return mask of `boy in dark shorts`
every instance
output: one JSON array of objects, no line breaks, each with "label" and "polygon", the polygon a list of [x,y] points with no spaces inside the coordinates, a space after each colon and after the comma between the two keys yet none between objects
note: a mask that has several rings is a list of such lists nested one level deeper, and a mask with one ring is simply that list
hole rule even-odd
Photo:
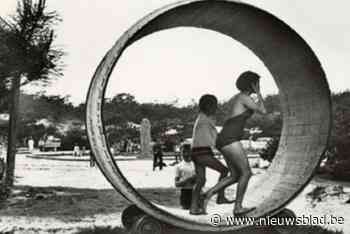
[{"label": "boy in dark shorts", "polygon": [[[219,182],[228,175],[229,170],[219,160],[215,158],[212,148],[215,147],[217,132],[215,122],[215,115],[217,108],[218,101],[214,95],[206,94],[201,97],[199,101],[199,107],[200,111],[194,125],[193,132],[193,139],[191,156],[195,165],[196,177],[196,182],[192,194],[192,202],[190,212],[190,214],[197,215],[206,214],[205,207],[207,205],[202,202],[207,199],[207,194],[201,195],[202,188],[204,187],[206,180],[206,166],[220,173]],[[219,204],[230,203],[234,202],[225,198],[224,189],[218,191],[217,202]]]},{"label": "boy in dark shorts", "polygon": [[183,209],[190,209],[192,200],[192,192],[195,181],[196,176],[195,173],[195,168],[193,163],[191,160],[191,149],[190,145],[184,145],[183,151],[182,155],[183,159],[176,167],[175,174],[175,186],[179,188],[181,188],[180,200],[180,204]]}]

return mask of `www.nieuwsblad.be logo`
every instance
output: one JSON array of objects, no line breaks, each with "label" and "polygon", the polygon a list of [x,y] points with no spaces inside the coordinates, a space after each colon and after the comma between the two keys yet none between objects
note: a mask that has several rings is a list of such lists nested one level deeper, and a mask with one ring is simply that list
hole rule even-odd
[{"label": "www.nieuwsblad.be logo", "polygon": [[213,214],[210,219],[210,224],[214,226],[224,225],[233,226],[245,226],[249,225],[249,226],[253,225],[260,226],[282,226],[305,225],[325,225],[344,224],[345,220],[344,217],[340,217],[331,215],[316,216],[308,215],[304,215],[296,217],[272,217],[270,216],[258,218],[250,217],[239,217],[229,216],[223,217],[218,214]]}]

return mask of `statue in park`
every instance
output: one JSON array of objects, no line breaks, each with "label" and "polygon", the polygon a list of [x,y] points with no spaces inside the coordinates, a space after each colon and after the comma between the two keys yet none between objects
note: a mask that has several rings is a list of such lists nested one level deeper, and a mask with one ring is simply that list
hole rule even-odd
[{"label": "statue in park", "polygon": [[148,158],[152,157],[151,142],[151,126],[150,122],[147,118],[143,118],[141,122],[140,134],[141,152],[140,157],[145,158],[149,157]]}]

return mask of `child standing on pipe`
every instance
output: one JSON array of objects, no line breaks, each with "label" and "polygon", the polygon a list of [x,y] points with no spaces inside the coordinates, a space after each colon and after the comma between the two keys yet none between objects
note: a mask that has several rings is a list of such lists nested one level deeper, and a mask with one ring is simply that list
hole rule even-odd
[{"label": "child standing on pipe", "polygon": [[[229,171],[219,160],[215,158],[212,148],[214,148],[217,135],[217,132],[215,124],[215,118],[218,102],[216,97],[210,94],[206,94],[201,97],[199,101],[199,107],[200,111],[194,125],[193,132],[193,139],[191,155],[193,161],[195,165],[196,179],[192,194],[192,202],[190,212],[190,214],[197,215],[205,214],[206,212],[201,201],[201,192],[206,182],[206,168],[208,167],[220,173],[219,181],[226,177]],[[225,198],[224,189],[218,192],[217,201],[218,204],[230,203],[234,202]]]}]

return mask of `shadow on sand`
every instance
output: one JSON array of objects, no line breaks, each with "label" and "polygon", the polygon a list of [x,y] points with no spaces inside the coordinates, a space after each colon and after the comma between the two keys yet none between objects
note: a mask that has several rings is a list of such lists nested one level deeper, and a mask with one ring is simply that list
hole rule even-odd
[{"label": "shadow on sand", "polygon": [[[0,216],[27,216],[47,218],[52,217],[67,222],[72,218],[73,222],[88,216],[118,213],[122,212],[130,203],[113,189],[84,189],[65,187],[42,187],[16,186],[13,191],[13,195],[7,200],[0,203]],[[146,198],[154,202],[171,207],[179,207],[178,194],[175,189],[157,188],[150,189],[139,189],[138,191]]]},{"label": "shadow on sand", "polygon": [[[259,228],[249,227],[242,230],[233,231],[229,232],[219,232],[222,234],[344,234],[340,231],[333,231],[325,229],[319,226],[294,226],[292,227],[281,227],[278,229],[269,227]],[[124,229],[119,227],[115,228],[98,228],[93,229],[86,229],[76,232],[76,234],[132,234]],[[164,228],[163,233],[170,234],[216,234],[213,232],[202,232],[185,230],[172,227]]]},{"label": "shadow on sand", "polygon": [[[1,203],[0,210],[0,216],[29,216],[43,218],[53,218],[61,220],[65,222],[76,222],[85,217],[101,214],[110,214],[121,213],[130,203],[126,200],[113,189],[104,189],[100,190],[90,189],[83,189],[64,187],[43,187],[15,186],[13,194],[9,200]],[[277,228],[267,227],[249,227],[242,230],[231,232],[220,232],[228,234],[291,234],[314,234],[318,233],[325,234],[342,234],[343,232],[327,230],[319,226],[290,226]],[[153,188],[149,189],[139,189],[138,191],[146,198],[163,205],[171,207],[178,207],[178,194],[176,189],[158,188]],[[76,232],[78,234],[126,234],[129,232],[122,227],[96,227],[89,229],[82,229]],[[169,226],[164,226],[164,233],[171,234],[213,234],[213,232],[199,232],[184,230]]]}]

